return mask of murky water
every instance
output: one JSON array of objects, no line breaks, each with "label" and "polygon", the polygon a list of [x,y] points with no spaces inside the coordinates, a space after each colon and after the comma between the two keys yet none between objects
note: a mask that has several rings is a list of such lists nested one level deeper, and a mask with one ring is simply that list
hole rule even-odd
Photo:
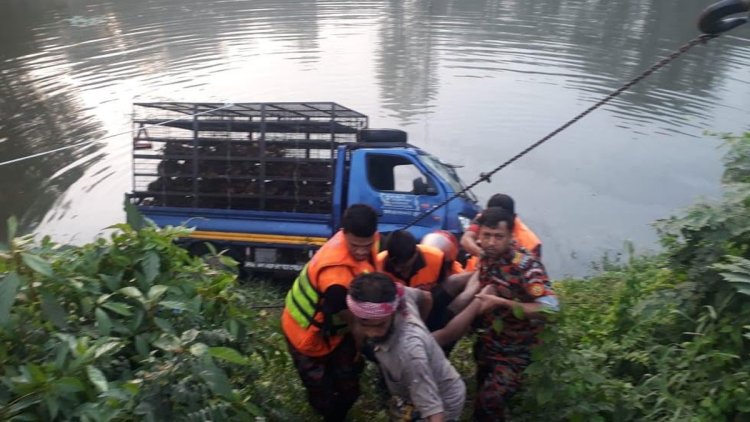
[{"label": "murky water", "polygon": [[[22,217],[23,227],[65,242],[83,243],[92,239],[106,226],[122,221],[121,200],[131,186],[130,112],[134,101],[335,101],[368,114],[372,125],[407,129],[411,142],[453,163],[463,165],[459,172],[467,183],[512,156],[694,36],[696,17],[708,0],[534,0],[395,0],[391,1],[237,0],[2,0],[0,10],[0,161],[88,141],[103,140],[0,168],[0,219],[12,214]],[[750,129],[750,29],[750,24],[695,50],[517,162],[474,191],[484,201],[494,192],[508,192],[516,198],[519,215],[543,238],[545,261],[553,276],[584,273],[605,253],[622,252],[624,240],[632,241],[638,249],[654,248],[656,237],[649,223],[702,197],[717,197],[721,170],[719,141],[704,131],[739,132]]]}]

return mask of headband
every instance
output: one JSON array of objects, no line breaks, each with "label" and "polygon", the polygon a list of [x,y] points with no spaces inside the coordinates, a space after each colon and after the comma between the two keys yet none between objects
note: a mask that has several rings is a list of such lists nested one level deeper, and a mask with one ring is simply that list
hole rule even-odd
[{"label": "headband", "polygon": [[355,300],[350,294],[347,295],[346,300],[348,308],[355,317],[362,319],[378,319],[387,317],[395,313],[399,306],[404,295],[404,287],[399,283],[395,283],[397,292],[396,297],[393,301],[389,302],[378,303]]}]

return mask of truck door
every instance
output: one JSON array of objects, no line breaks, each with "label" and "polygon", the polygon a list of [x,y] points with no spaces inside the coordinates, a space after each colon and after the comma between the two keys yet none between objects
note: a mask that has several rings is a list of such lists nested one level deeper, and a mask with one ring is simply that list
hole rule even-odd
[{"label": "truck door", "polygon": [[[403,228],[417,216],[445,199],[446,195],[442,186],[415,156],[406,150],[385,150],[359,149],[352,152],[350,171],[350,181],[348,191],[348,204],[365,203],[374,207],[379,215],[379,231],[388,232]],[[443,227],[446,208],[442,208],[418,223],[418,226],[410,229],[418,239],[429,232]]]}]

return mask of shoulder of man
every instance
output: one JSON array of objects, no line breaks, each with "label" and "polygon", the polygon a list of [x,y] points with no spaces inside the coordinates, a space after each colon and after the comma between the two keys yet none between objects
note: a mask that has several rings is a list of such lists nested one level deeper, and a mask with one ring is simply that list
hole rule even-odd
[{"label": "shoulder of man", "polygon": [[418,310],[419,303],[422,299],[422,296],[426,293],[420,289],[407,286],[403,286],[404,290],[404,294],[403,299],[405,301],[405,305],[409,307],[413,307]]},{"label": "shoulder of man", "polygon": [[512,262],[518,268],[522,270],[527,270],[536,267],[543,267],[543,265],[538,257],[537,257],[526,249],[516,245]]},{"label": "shoulder of man", "polygon": [[355,276],[350,268],[346,266],[339,266],[333,265],[331,266],[327,266],[320,270],[317,281],[318,288],[323,292],[332,285],[339,285],[348,288]]},{"label": "shoulder of man", "polygon": [[522,273],[523,281],[526,290],[532,297],[553,296],[554,292],[552,288],[545,268],[538,257],[522,249],[515,251],[514,262]]}]

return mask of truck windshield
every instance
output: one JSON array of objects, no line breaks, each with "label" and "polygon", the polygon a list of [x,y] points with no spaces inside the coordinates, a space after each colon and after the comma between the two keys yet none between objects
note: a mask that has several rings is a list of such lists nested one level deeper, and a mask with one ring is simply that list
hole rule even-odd
[{"label": "truck windshield", "polygon": [[[422,162],[432,171],[438,175],[450,185],[454,192],[458,192],[464,189],[464,185],[453,168],[439,160],[439,159],[427,153],[421,152],[420,157]],[[468,191],[464,196],[471,200],[475,201],[476,199],[471,191]]]}]

